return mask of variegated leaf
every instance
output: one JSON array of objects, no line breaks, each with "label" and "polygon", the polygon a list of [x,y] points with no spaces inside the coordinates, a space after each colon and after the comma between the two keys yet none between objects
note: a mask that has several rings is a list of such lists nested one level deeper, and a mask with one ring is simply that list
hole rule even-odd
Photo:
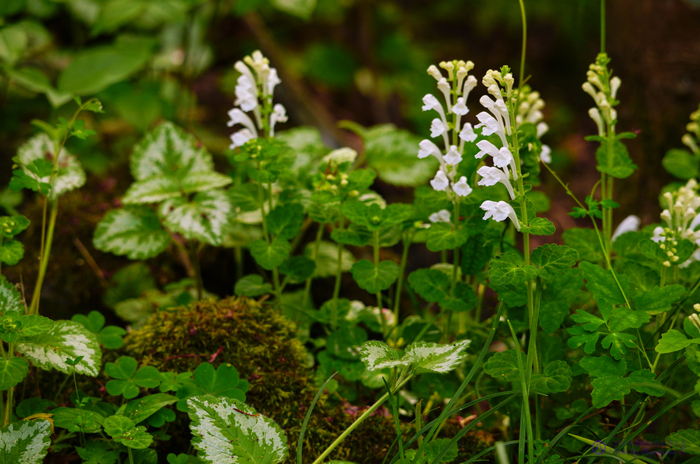
[{"label": "variegated leaf", "polygon": [[34,421],[23,421],[16,423],[11,423],[7,427],[0,429],[0,464],[41,464],[47,454],[50,445],[51,427],[51,423],[47,420],[36,420]]},{"label": "variegated leaf", "polygon": [[369,341],[362,344],[360,348],[360,356],[366,367],[369,371],[406,365],[409,363],[398,359],[398,354],[395,349],[382,342],[376,341]]},{"label": "variegated leaf", "polygon": [[[86,180],[86,176],[85,172],[77,159],[64,148],[61,152],[56,170],[51,183],[52,187],[48,195],[49,199],[54,200],[61,195],[84,185]],[[47,159],[52,162],[55,162],[53,144],[49,136],[44,133],[40,133],[30,139],[18,149],[17,157],[22,165],[28,165],[39,159]],[[49,183],[49,175],[38,180],[41,182]],[[29,170],[23,167],[23,170],[29,175],[34,176]]]},{"label": "variegated leaf", "polygon": [[463,340],[455,343],[445,345],[429,342],[419,342],[411,344],[407,349],[403,359],[410,362],[414,366],[418,372],[425,372],[446,373],[456,368],[465,357],[463,351],[472,342],[469,340]]},{"label": "variegated leaf", "polygon": [[224,233],[224,229],[229,219],[231,208],[230,199],[223,190],[216,189],[198,193],[191,201],[187,201],[182,198],[173,199],[165,202],[159,207],[159,212],[163,220],[163,224],[172,231],[182,234],[186,239],[194,239],[217,246],[221,245]]},{"label": "variegated leaf", "polygon": [[[101,366],[101,349],[96,335],[77,322],[61,320],[56,322],[53,328],[48,332],[32,337],[22,337],[16,346],[16,350],[35,365],[43,369],[56,369],[67,374],[74,372],[91,376],[97,376]],[[75,366],[68,365],[66,359],[74,359],[79,356],[83,356],[82,360]]]},{"label": "variegated leaf", "polygon": [[166,249],[170,241],[170,236],[161,226],[156,214],[152,209],[142,206],[136,206],[110,211],[97,226],[93,240],[94,246],[99,250],[125,256],[133,260],[141,260],[156,256]]},{"label": "variegated leaf", "polygon": [[0,275],[0,316],[9,311],[24,312],[24,306],[21,294],[19,292],[4,276]]},{"label": "variegated leaf", "polygon": [[140,181],[134,182],[129,188],[122,199],[123,204],[146,204],[159,202],[171,198],[176,198],[181,196],[178,180],[170,177],[162,177],[156,176]]},{"label": "variegated leaf", "polygon": [[257,414],[254,408],[234,399],[208,396],[198,396],[187,400],[191,422],[190,426],[193,436],[192,445],[199,450],[198,457],[206,463],[217,464],[253,463],[258,464],[275,464],[283,461],[287,453],[287,438],[283,431],[272,419]]}]

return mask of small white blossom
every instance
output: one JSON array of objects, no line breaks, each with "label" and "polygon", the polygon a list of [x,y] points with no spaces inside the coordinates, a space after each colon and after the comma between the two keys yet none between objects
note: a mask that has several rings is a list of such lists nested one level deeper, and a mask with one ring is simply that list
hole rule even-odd
[{"label": "small white blossom", "polygon": [[473,76],[470,75],[466,80],[464,83],[464,85],[462,93],[466,101],[467,98],[471,91],[472,90],[476,87],[477,83],[477,79]]},{"label": "small white blossom", "polygon": [[500,182],[507,188],[510,198],[514,199],[515,196],[513,188],[508,175],[502,170],[495,167],[483,166],[476,172],[481,176],[481,180],[476,184],[484,186],[492,186]]},{"label": "small white blossom", "polygon": [[240,109],[238,108],[233,108],[227,113],[231,119],[228,121],[227,126],[231,127],[237,124],[243,125],[253,133],[256,139],[258,135],[257,130],[251,118]]},{"label": "small white blossom", "polygon": [[286,110],[283,105],[279,104],[274,104],[273,111],[270,116],[270,136],[274,136],[274,128],[276,123],[278,122],[285,123],[288,119],[286,114]]},{"label": "small white blossom", "polygon": [[258,105],[257,93],[255,84],[243,73],[238,79],[238,83],[235,88],[236,100],[234,104],[241,107],[242,110],[248,112],[254,110]]},{"label": "small white blossom", "polygon": [[459,132],[459,137],[462,141],[467,142],[472,142],[476,140],[477,136],[473,129],[472,125],[469,123],[465,123],[460,133]]},{"label": "small white blossom", "polygon": [[462,116],[466,115],[469,111],[465,103],[465,101],[463,97],[459,97],[456,104],[454,105],[452,109],[453,113],[458,114],[456,115]]},{"label": "small white blossom", "polygon": [[443,94],[447,104],[447,112],[450,113],[452,112],[451,97],[451,90],[450,86],[444,77],[438,81],[438,88]]},{"label": "small white blossom", "polygon": [[468,185],[466,177],[462,176],[457,183],[453,184],[452,190],[458,195],[463,197],[469,195],[472,191],[471,187]]},{"label": "small white blossom", "polygon": [[438,170],[434,179],[430,181],[431,185],[435,191],[444,191],[449,185],[449,181],[447,177],[442,169]]},{"label": "small white blossom", "polygon": [[457,148],[457,146],[451,145],[449,150],[444,157],[445,162],[450,165],[456,165],[462,161],[462,157]]},{"label": "small white blossom", "polygon": [[476,116],[480,123],[475,127],[483,127],[482,132],[482,136],[488,136],[495,133],[499,136],[504,147],[508,145],[506,138],[504,127],[490,114],[486,112],[481,112]]},{"label": "small white blossom", "polygon": [[615,99],[616,97],[617,91],[618,91],[621,84],[621,80],[619,77],[615,76],[610,81],[610,89],[611,97]]},{"label": "small white blossom", "polygon": [[541,138],[549,129],[549,126],[544,121],[540,122],[536,125],[537,134],[537,138]]},{"label": "small white blossom", "polygon": [[483,219],[486,220],[492,217],[496,222],[501,222],[508,218],[510,218],[517,230],[520,230],[520,225],[516,214],[513,208],[507,203],[504,201],[493,202],[495,201],[485,200],[480,207],[486,213]]},{"label": "small white blossom", "polygon": [[621,222],[615,230],[612,235],[611,240],[614,242],[616,238],[625,233],[638,230],[641,222],[639,217],[635,215],[630,215]]},{"label": "small white blossom", "polygon": [[441,135],[446,133],[447,128],[440,119],[436,118],[432,120],[431,127],[431,137],[437,137]]},{"label": "small white blossom", "polygon": [[245,128],[240,130],[236,132],[230,136],[232,143],[229,148],[232,149],[242,146],[250,140],[257,138],[249,129]]},{"label": "small white blossom", "polygon": [[439,211],[430,215],[429,219],[432,223],[441,222],[450,223],[451,221],[451,213],[447,210],[443,209]]},{"label": "small white blossom", "polygon": [[653,231],[653,235],[651,239],[652,240],[657,243],[661,242],[665,242],[666,238],[664,234],[664,228],[659,226],[657,226]]},{"label": "small white blossom", "polygon": [[442,155],[440,149],[432,141],[425,139],[420,142],[419,145],[420,149],[418,153],[418,158],[422,159],[432,155],[442,161]]},{"label": "small white blossom", "polygon": [[543,163],[550,164],[552,160],[551,155],[551,148],[547,145],[542,145],[542,150],[540,154],[540,159]]},{"label": "small white blossom", "polygon": [[269,95],[273,95],[274,89],[277,85],[281,83],[281,81],[278,76],[277,70],[274,68],[270,68],[269,74],[267,78],[267,84],[266,88]]},{"label": "small white blossom", "polygon": [[438,81],[440,81],[443,77],[441,73],[438,68],[434,65],[430,65],[427,71],[429,75],[430,75]]}]

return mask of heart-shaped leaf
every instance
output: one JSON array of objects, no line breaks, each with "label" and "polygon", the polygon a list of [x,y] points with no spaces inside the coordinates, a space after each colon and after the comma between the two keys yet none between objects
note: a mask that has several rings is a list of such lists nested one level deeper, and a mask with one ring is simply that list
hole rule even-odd
[{"label": "heart-shaped leaf", "polygon": [[229,197],[223,190],[213,189],[203,192],[197,193],[192,200],[188,201],[181,197],[176,198],[163,202],[159,209],[159,213],[163,219],[163,223],[168,229],[181,234],[187,239],[195,239],[216,246],[220,246],[223,238],[225,225],[229,222],[229,214],[231,210],[231,205]]},{"label": "heart-shaped leaf", "polygon": [[26,360],[18,357],[12,357],[14,358],[0,360],[0,391],[6,390],[20,383],[26,376],[28,372],[29,366]]},{"label": "heart-shaped leaf", "polygon": [[109,211],[97,226],[93,239],[94,246],[99,250],[125,256],[133,260],[141,260],[154,257],[164,251],[170,242],[170,236],[162,227],[155,212],[144,205]]},{"label": "heart-shaped leaf", "polygon": [[352,265],[351,272],[354,279],[361,288],[371,293],[375,293],[387,289],[395,282],[399,275],[400,269],[398,265],[392,261],[382,261],[375,267],[371,261],[367,260],[361,260]]}]

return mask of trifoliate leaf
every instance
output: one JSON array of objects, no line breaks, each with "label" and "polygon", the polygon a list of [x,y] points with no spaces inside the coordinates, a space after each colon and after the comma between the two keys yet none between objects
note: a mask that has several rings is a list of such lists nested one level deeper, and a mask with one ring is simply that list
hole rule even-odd
[{"label": "trifoliate leaf", "polygon": [[564,361],[559,360],[549,363],[545,368],[543,374],[534,374],[531,379],[531,391],[547,394],[562,392],[568,390],[570,386],[572,373],[568,364]]},{"label": "trifoliate leaf", "polygon": [[672,305],[681,298],[686,291],[685,286],[675,284],[662,287],[654,287],[640,294],[634,301],[638,310],[644,311],[648,314],[653,315],[661,314],[672,309]]},{"label": "trifoliate leaf", "polygon": [[610,376],[621,377],[625,375],[627,371],[627,365],[625,359],[615,360],[608,356],[591,357],[589,356],[581,359],[580,364],[582,368],[588,372],[591,377],[601,377]]},{"label": "trifoliate leaf", "polygon": [[523,265],[522,260],[515,252],[504,252],[497,256],[492,260],[489,275],[489,281],[495,285],[514,285],[532,280],[537,274],[537,269],[531,265]]},{"label": "trifoliate leaf", "polygon": [[685,429],[683,430],[679,430],[666,437],[665,442],[675,450],[684,453],[688,453],[697,455],[700,454],[700,431],[692,429]]},{"label": "trifoliate leaf", "polygon": [[184,412],[187,411],[187,399],[200,395],[209,395],[217,397],[225,397],[241,401],[245,401],[246,397],[245,392],[248,391],[249,385],[247,381],[240,378],[238,372],[232,364],[221,364],[216,370],[209,362],[200,364],[195,370],[193,377],[193,382],[182,386],[177,390],[176,395],[179,400],[177,405],[177,409]]},{"label": "trifoliate leaf", "polygon": [[29,367],[27,361],[19,357],[12,357],[14,358],[0,360],[0,391],[3,391],[15,386],[21,382],[27,375]]},{"label": "trifoliate leaf", "polygon": [[[54,144],[47,134],[40,133],[30,139],[17,150],[17,162],[21,167],[26,175],[34,179],[40,184],[50,182],[51,188],[47,195],[50,200],[55,200],[61,195],[67,192],[83,186],[86,180],[85,172],[77,159],[64,148],[61,152],[55,170],[52,168],[55,161]],[[36,162],[47,162],[50,169],[36,169]],[[53,178],[50,177],[53,170]]]},{"label": "trifoliate leaf", "polygon": [[4,263],[10,265],[15,265],[21,260],[24,255],[24,247],[22,243],[16,240],[10,240],[3,243],[0,247],[0,263]]},{"label": "trifoliate leaf", "polygon": [[129,448],[136,449],[144,449],[150,446],[153,441],[153,436],[147,433],[145,427],[141,426],[137,427],[132,420],[124,416],[115,415],[105,418],[103,424],[104,430],[115,442],[120,443]]},{"label": "trifoliate leaf", "polygon": [[537,272],[538,276],[545,281],[551,281],[563,275],[575,264],[579,257],[577,251],[571,248],[554,244],[546,244],[534,249],[531,255],[531,263],[538,267]]},{"label": "trifoliate leaf", "polygon": [[258,414],[255,409],[238,400],[227,398],[214,398],[210,396],[200,396],[188,399],[188,411],[191,420],[190,427],[193,436],[192,445],[199,451],[198,458],[208,464],[231,464],[253,458],[257,464],[278,464],[287,457],[287,438],[283,431],[273,420]]},{"label": "trifoliate leaf", "polygon": [[448,296],[450,280],[448,275],[440,270],[423,268],[413,272],[408,276],[408,281],[412,289],[428,302],[438,302]]},{"label": "trifoliate leaf", "polygon": [[412,366],[416,368],[416,372],[425,372],[446,373],[454,369],[463,361],[466,356],[465,350],[470,344],[472,340],[463,340],[450,344],[444,345],[428,342],[417,342],[413,343],[406,348],[405,354],[402,360],[409,362]]},{"label": "trifoliate leaf", "polygon": [[519,380],[519,370],[517,357],[518,355],[515,350],[511,349],[496,353],[488,359],[484,366],[484,371],[489,375],[497,379],[512,382]]},{"label": "trifoliate leaf", "polygon": [[432,223],[426,234],[426,245],[429,250],[434,252],[439,251],[454,249],[463,245],[468,241],[469,234],[465,227],[457,229],[453,228],[451,224],[440,222]]},{"label": "trifoliate leaf", "polygon": [[88,315],[78,314],[72,316],[71,320],[79,323],[86,327],[91,332],[96,334],[100,342],[106,347],[110,349],[116,349],[121,347],[124,343],[123,337],[127,332],[123,328],[115,326],[110,326],[104,327],[105,322],[105,318],[99,311],[91,311]]},{"label": "trifoliate leaf", "polygon": [[[46,333],[30,337],[22,338],[16,346],[16,350],[35,365],[43,369],[56,369],[64,373],[69,374],[74,372],[91,376],[98,376],[101,365],[101,350],[96,336],[80,324],[70,321],[55,321],[53,328]],[[81,362],[74,366],[67,364],[66,359],[74,359],[82,356]]]},{"label": "trifoliate leaf", "polygon": [[251,243],[250,250],[252,256],[260,266],[267,270],[271,270],[280,266],[288,257],[291,251],[291,245],[288,241],[277,238],[269,244],[263,240],[256,240]]},{"label": "trifoliate leaf", "polygon": [[243,277],[236,282],[234,293],[238,296],[254,297],[266,294],[273,293],[272,285],[264,282],[263,278],[258,274],[251,274]]},{"label": "trifoliate leaf", "polygon": [[161,378],[157,368],[150,366],[143,366],[137,370],[138,364],[134,358],[127,356],[121,356],[115,363],[109,362],[105,364],[105,371],[109,377],[113,379],[106,383],[105,387],[110,394],[114,396],[122,395],[127,399],[135,398],[140,392],[139,387],[150,388],[157,388],[161,381]]},{"label": "trifoliate leaf", "polygon": [[4,445],[0,447],[0,464],[41,464],[46,456],[51,442],[50,437],[52,433],[51,423],[47,420],[35,420],[31,421],[22,421],[9,424],[7,427],[0,429],[0,442]]},{"label": "trifoliate leaf", "polygon": [[602,261],[604,257],[601,251],[599,241],[595,230],[586,228],[572,228],[563,232],[562,237],[566,245],[574,249],[579,253],[579,257],[581,261],[587,261],[595,263]]},{"label": "trifoliate leaf", "polygon": [[286,204],[275,207],[268,215],[267,218],[268,230],[270,234],[274,235],[283,240],[289,240],[295,237],[302,227],[304,219],[304,213],[303,206],[299,204]]},{"label": "trifoliate leaf", "polygon": [[164,201],[159,208],[159,213],[162,218],[164,226],[173,231],[182,234],[188,241],[193,239],[216,246],[220,246],[223,239],[225,227],[230,219],[231,204],[228,195],[221,189],[211,189],[196,194],[189,202],[181,197]]},{"label": "trifoliate leaf", "polygon": [[383,342],[377,341],[369,341],[363,343],[360,348],[360,356],[367,369],[371,371],[407,365],[405,361],[399,359],[399,356],[396,350]]},{"label": "trifoliate leaf", "polygon": [[305,256],[295,256],[284,261],[280,267],[280,272],[286,276],[290,283],[295,284],[303,282],[307,279],[312,276],[316,267],[315,261]]},{"label": "trifoliate leaf", "polygon": [[166,249],[170,241],[170,235],[162,228],[155,212],[150,208],[143,206],[138,206],[109,211],[97,226],[93,239],[94,247],[101,251],[109,252],[119,255],[124,255],[133,260],[142,260],[156,256]]},{"label": "trifoliate leaf", "polygon": [[400,271],[399,266],[392,261],[381,261],[376,267],[370,260],[361,260],[352,265],[351,272],[354,279],[361,288],[371,293],[376,293],[387,289],[395,282],[399,275]]}]

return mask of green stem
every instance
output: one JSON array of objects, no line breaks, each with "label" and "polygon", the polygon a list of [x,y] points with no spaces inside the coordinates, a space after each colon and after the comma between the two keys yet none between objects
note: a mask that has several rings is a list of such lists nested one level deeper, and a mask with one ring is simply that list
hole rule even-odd
[{"label": "green stem", "polygon": [[[260,205],[261,211],[262,222],[263,230],[263,234],[266,242],[269,244],[271,243],[269,233],[268,235],[267,220],[265,210],[265,206],[264,189],[262,184],[258,183],[258,201]],[[259,160],[257,163],[257,169],[260,170],[262,169],[261,164],[262,164]]]},{"label": "green stem", "polygon": [[[321,464],[330,453],[353,431],[378,408],[389,398],[390,394],[388,391],[381,397],[356,420],[330,445],[326,449],[312,464]],[[400,381],[392,391],[392,393],[398,392],[402,386],[406,384],[411,379],[412,375],[408,375],[407,377]]]},{"label": "green stem", "polygon": [[[383,335],[386,337],[387,333],[386,320],[384,316],[382,302],[381,289],[376,294],[377,304],[382,331]],[[379,263],[379,231],[375,230],[373,233],[373,250],[374,266],[375,270],[378,269]]]},{"label": "green stem", "polygon": [[518,85],[522,86],[524,82],[524,74],[526,53],[527,37],[527,25],[525,8],[523,0],[519,0],[521,12],[522,24],[523,29],[522,32],[522,37],[521,60],[519,74],[519,78]]},{"label": "green stem", "polygon": [[606,9],[605,0],[601,0],[601,9],[600,13],[601,23],[601,28],[600,32],[601,36],[601,41],[600,45],[601,53],[605,53],[606,49]]},{"label": "green stem", "polygon": [[197,299],[202,300],[204,291],[203,290],[203,282],[197,249],[196,248],[197,246],[194,240],[191,240],[189,246],[189,253],[195,275],[195,281],[197,293]]},{"label": "green stem", "polygon": [[[454,296],[454,290],[456,285],[457,279],[457,272],[459,268],[459,261],[460,257],[459,255],[460,247],[455,247],[453,254],[453,267],[451,289],[451,295]],[[457,197],[454,203],[454,216],[453,220],[456,231],[460,230],[459,229],[460,199],[461,198]]]},{"label": "green stem", "polygon": [[72,376],[74,381],[74,386],[76,394],[77,404],[76,404],[80,412],[81,420],[81,446],[85,447],[84,427],[85,421],[83,415],[82,407],[81,402],[82,404],[82,399],[78,387],[77,380],[75,372],[75,366],[73,366],[73,372]]},{"label": "green stem", "polygon": [[234,249],[235,268],[236,272],[236,279],[238,280],[243,277],[244,270],[242,248],[239,246],[235,246]]},{"label": "green stem", "polygon": [[[311,259],[315,261],[318,252],[325,227],[325,224],[319,224],[319,225],[311,255]],[[302,301],[302,308],[306,308],[306,304],[308,300],[310,293],[313,275],[306,280],[305,285],[304,293]]]},{"label": "green stem", "polygon": [[[523,400],[522,407],[525,414],[525,421],[527,433],[525,437],[521,427],[519,442],[527,441],[528,463],[534,463],[534,436],[533,432],[529,401],[530,372],[527,372],[523,364],[522,355],[516,334],[509,320],[507,320],[515,346],[517,360]],[[525,462],[523,456],[519,456],[519,463]]]},{"label": "green stem", "polygon": [[130,464],[134,464],[133,456],[132,453],[132,449],[129,447],[127,447],[128,455]]},{"label": "green stem", "polygon": [[394,305],[394,316],[395,324],[398,325],[399,323],[399,309],[401,298],[404,274],[407,262],[408,253],[410,246],[412,242],[413,232],[409,232],[404,238],[403,243],[403,249],[400,264],[400,271],[396,291]]},{"label": "green stem", "polygon": [[56,200],[51,201],[51,211],[46,238],[46,239],[40,259],[40,264],[39,273],[32,297],[29,313],[31,315],[38,315],[39,313],[40,295],[47,269],[49,260],[58,211],[57,199]]}]

